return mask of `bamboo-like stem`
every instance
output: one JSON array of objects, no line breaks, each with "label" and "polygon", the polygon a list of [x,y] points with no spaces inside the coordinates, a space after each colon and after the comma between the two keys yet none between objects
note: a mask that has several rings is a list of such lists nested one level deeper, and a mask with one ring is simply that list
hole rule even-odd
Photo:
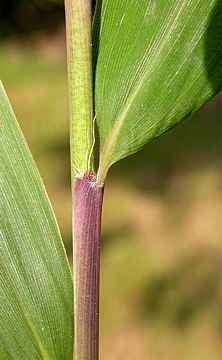
[{"label": "bamboo-like stem", "polygon": [[92,162],[93,134],[93,97],[92,74],[92,40],[91,36],[92,20],[91,0],[65,0],[66,18],[67,45],[68,65],[69,98],[70,108],[70,134],[71,156],[72,170],[76,174],[81,175],[90,170],[93,166]]},{"label": "bamboo-like stem", "polygon": [[103,193],[103,188],[96,185],[95,176],[92,172],[93,166],[93,148],[94,144],[93,125],[92,59],[91,18],[91,0],[65,0],[68,60],[69,99],[70,103],[70,136],[73,194],[73,261],[74,283],[74,360],[98,360],[99,324],[99,268],[100,258],[99,254],[100,240],[100,229]]},{"label": "bamboo-like stem", "polygon": [[73,222],[74,226],[73,232],[74,240],[74,308],[75,324],[74,360],[98,360],[99,330],[99,281],[100,247],[101,219],[103,192],[103,188],[96,185],[94,175],[88,173],[82,178],[76,178],[74,188]]}]

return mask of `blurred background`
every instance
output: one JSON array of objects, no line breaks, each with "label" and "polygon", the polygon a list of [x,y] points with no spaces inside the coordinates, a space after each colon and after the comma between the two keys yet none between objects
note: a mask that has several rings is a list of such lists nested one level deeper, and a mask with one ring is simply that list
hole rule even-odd
[{"label": "blurred background", "polygon": [[[102,229],[103,233],[101,255],[101,360],[220,360],[222,351],[222,146],[221,140],[222,128],[222,96],[219,95],[194,117],[146,147],[143,151],[117,164],[111,169],[106,186]],[[49,0],[1,0],[0,11],[0,76],[5,86],[18,119],[41,173],[57,217],[68,254],[71,260],[71,219],[69,151],[66,59],[63,1]]]}]

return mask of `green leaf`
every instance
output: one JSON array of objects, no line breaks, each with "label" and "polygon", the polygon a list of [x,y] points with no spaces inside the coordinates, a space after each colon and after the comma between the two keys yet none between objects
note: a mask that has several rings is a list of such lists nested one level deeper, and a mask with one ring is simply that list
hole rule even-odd
[{"label": "green leaf", "polygon": [[56,221],[36,166],[16,120],[2,85],[0,83],[0,162],[1,166],[0,185],[0,224],[1,228],[0,237],[0,291],[1,305],[0,328],[0,360],[15,359],[72,359],[73,335],[73,290],[71,274],[64,250]]},{"label": "green leaf", "polygon": [[221,89],[222,81],[222,2],[218,0],[145,0],[106,0],[98,2],[94,26],[94,45],[95,98],[97,121],[101,144],[98,182],[103,182],[110,166],[120,159],[135,152],[147,143],[156,138],[195,112],[201,107]]}]

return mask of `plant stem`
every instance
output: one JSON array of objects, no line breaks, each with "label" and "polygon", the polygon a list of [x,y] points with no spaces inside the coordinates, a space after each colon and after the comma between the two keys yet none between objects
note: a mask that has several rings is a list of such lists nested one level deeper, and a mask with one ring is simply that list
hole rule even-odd
[{"label": "plant stem", "polygon": [[98,360],[99,326],[99,281],[100,247],[101,219],[103,192],[103,187],[98,187],[95,182],[95,178],[92,173],[88,173],[82,178],[76,178],[74,188],[73,224],[74,226],[73,232],[74,236],[74,303],[75,325],[74,360]]},{"label": "plant stem", "polygon": [[93,167],[92,161],[93,135],[93,99],[92,76],[92,41],[91,37],[92,17],[91,0],[65,0],[66,16],[67,45],[68,65],[69,98],[70,108],[70,135],[71,155],[72,173],[74,169],[75,174],[82,175],[88,170]]},{"label": "plant stem", "polygon": [[70,106],[70,134],[72,177],[73,201],[73,249],[74,293],[74,360],[98,360],[99,314],[99,292],[100,234],[103,188],[96,185],[95,176],[92,171],[93,167],[93,148],[94,144],[93,127],[93,98],[92,75],[92,54],[91,23],[92,17],[91,0],[65,0],[66,10],[66,18],[68,61],[69,96]]}]

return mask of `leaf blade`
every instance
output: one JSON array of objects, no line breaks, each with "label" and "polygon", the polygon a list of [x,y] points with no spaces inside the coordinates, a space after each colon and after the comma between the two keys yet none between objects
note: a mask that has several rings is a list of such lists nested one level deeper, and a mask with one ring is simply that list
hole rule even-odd
[{"label": "leaf blade", "polygon": [[95,38],[94,63],[96,68],[95,85],[96,113],[101,145],[98,181],[103,182],[109,167],[116,161],[137,151],[143,146],[195,112],[220,90],[222,83],[222,48],[221,44],[222,4],[215,0],[207,1],[203,0],[195,1],[187,0],[173,1],[134,1],[128,0],[123,4],[115,0],[105,1],[100,5],[101,13],[96,15],[95,24]]},{"label": "leaf blade", "polygon": [[0,85],[0,111],[1,133],[0,150],[1,156],[1,187],[0,191],[1,201],[0,219],[1,223],[1,260],[0,264],[1,270],[1,294],[2,308],[0,340],[4,346],[2,347],[3,359],[12,358],[27,358],[32,357],[38,359],[72,359],[73,329],[73,316],[72,281],[70,272],[58,228],[43,185],[35,164],[19,128],[2,85]]}]

